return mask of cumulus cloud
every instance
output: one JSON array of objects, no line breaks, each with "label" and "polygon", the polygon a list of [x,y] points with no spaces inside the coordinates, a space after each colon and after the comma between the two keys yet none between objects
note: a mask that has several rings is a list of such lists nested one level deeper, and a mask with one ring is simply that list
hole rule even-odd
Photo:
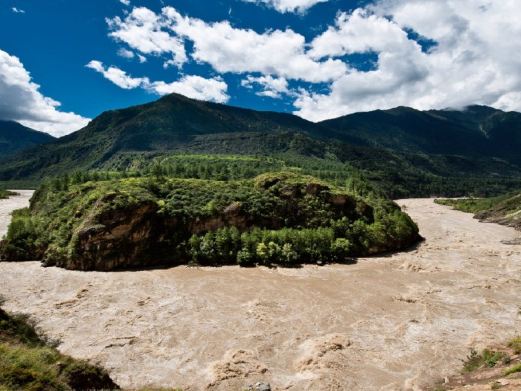
[{"label": "cumulus cloud", "polygon": [[63,112],[59,110],[60,103],[42,94],[39,90],[40,86],[33,82],[30,74],[18,58],[0,50],[0,118],[4,120],[11,120],[19,122],[26,126],[58,136],[62,136],[83,127],[88,123],[89,119],[70,112]]},{"label": "cumulus cloud", "polygon": [[25,10],[17,8],[18,7],[13,7],[11,8],[12,12],[20,14],[25,14]]},{"label": "cumulus cloud", "polygon": [[126,6],[129,6],[130,4],[130,0],[119,0],[120,2],[121,3]]},{"label": "cumulus cloud", "polygon": [[107,67],[101,62],[96,60],[92,60],[85,66],[100,73],[107,79],[119,87],[125,89],[129,89],[142,88],[153,93],[160,95],[165,95],[171,93],[177,93],[195,99],[225,103],[230,99],[227,93],[227,84],[220,78],[205,78],[195,75],[185,75],[180,80],[169,83],[162,81],[152,81],[147,77],[132,77],[124,71],[119,68],[112,66]]},{"label": "cumulus cloud", "polygon": [[[517,22],[521,16],[521,8],[516,0],[497,2],[483,0],[384,0],[364,10],[357,10],[350,14],[339,14],[335,24],[313,40],[309,54],[314,58],[332,57],[360,53],[375,52],[378,56],[376,69],[365,72],[352,69],[331,83],[329,93],[302,92],[295,102],[297,114],[312,120],[320,120],[359,111],[388,108],[404,105],[422,109],[454,107],[459,108],[475,103],[484,104],[507,110],[521,110],[521,58],[512,54],[521,52],[521,41],[512,38],[521,35],[521,25]],[[436,45],[425,51],[409,36],[411,30],[422,38],[435,41]]]},{"label": "cumulus cloud", "polygon": [[178,93],[194,99],[209,101],[213,101],[219,103],[225,103],[229,100],[229,96],[227,94],[227,84],[220,78],[205,78],[195,75],[188,75],[183,77],[179,80],[171,83],[166,83],[162,81],[152,83],[151,89],[159,95],[163,95],[171,93]]},{"label": "cumulus cloud", "polygon": [[246,2],[257,3],[265,4],[273,8],[282,13],[291,12],[297,12],[301,13],[304,12],[318,3],[326,2],[329,0],[242,0]]},{"label": "cumulus cloud", "polygon": [[270,75],[266,76],[255,77],[250,74],[247,78],[241,81],[241,86],[248,88],[252,88],[256,85],[261,86],[261,90],[256,92],[257,95],[262,96],[268,97],[276,99],[280,99],[285,94],[290,94],[288,86],[288,81],[283,78],[276,78]]},{"label": "cumulus cloud", "polygon": [[[484,104],[507,110],[521,110],[521,57],[514,54],[521,52],[521,41],[514,38],[521,36],[521,10],[518,0],[491,1],[487,0],[377,0],[351,12],[340,12],[330,26],[310,40],[290,28],[259,31],[233,26],[228,20],[209,22],[182,14],[174,7],[165,7],[158,13],[143,7],[134,8],[126,16],[107,19],[111,37],[124,44],[142,61],[148,55],[161,56],[165,68],[172,66],[180,67],[191,61],[210,65],[216,72],[246,75],[240,84],[258,95],[279,98],[294,99],[295,113],[308,119],[319,120],[361,111],[389,108],[404,105],[422,109],[454,107],[459,108],[471,104]],[[282,12],[303,12],[320,0],[242,0],[263,3]],[[104,67],[106,77],[129,88],[136,82],[142,87],[146,84],[139,78],[135,81],[125,79],[121,73]],[[356,60],[366,55],[376,59],[370,69],[358,66]],[[294,85],[307,86],[293,91],[289,88],[289,80]]]},{"label": "cumulus cloud", "polygon": [[168,26],[169,22],[163,15],[157,15],[152,11],[144,7],[136,7],[122,20],[119,16],[112,19],[107,19],[108,26],[111,31],[109,35],[117,41],[125,43],[134,49],[145,55],[154,55],[167,54],[172,56],[172,62],[177,66],[181,66],[187,61],[187,57],[183,41],[180,38],[173,36],[163,29]]},{"label": "cumulus cloud", "polygon": [[165,61],[165,67],[172,63],[180,65],[188,60],[184,47],[184,41],[191,41],[193,45],[191,56],[195,61],[211,65],[219,73],[251,73],[255,72],[311,82],[324,82],[333,80],[346,73],[347,67],[342,61],[335,59],[316,60],[310,57],[307,52],[305,37],[290,29],[267,31],[260,33],[250,29],[235,28],[227,21],[208,23],[200,19],[183,16],[173,7],[164,7],[161,14],[157,14],[144,7],[135,9],[124,19],[117,18],[107,20],[111,31],[110,35],[142,53],[173,54],[173,59]]}]

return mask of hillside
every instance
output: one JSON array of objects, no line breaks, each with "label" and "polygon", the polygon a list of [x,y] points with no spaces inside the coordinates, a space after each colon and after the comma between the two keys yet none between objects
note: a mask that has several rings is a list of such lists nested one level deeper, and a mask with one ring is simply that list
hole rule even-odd
[{"label": "hillside", "polygon": [[315,178],[287,172],[261,174],[253,180],[230,180],[226,181],[183,179],[168,179],[164,177],[148,177],[105,180],[42,186],[34,195],[30,208],[16,211],[4,241],[0,242],[0,260],[15,261],[38,259],[49,265],[82,270],[113,270],[123,268],[194,263],[206,265],[236,264],[250,266],[255,264],[293,266],[305,263],[351,262],[353,257],[405,249],[421,240],[416,225],[396,204],[374,193],[365,197]]},{"label": "hillside", "polygon": [[460,373],[447,377],[434,386],[426,389],[430,391],[476,391],[493,390],[518,391],[521,387],[521,338],[517,337],[508,341],[507,343],[498,344],[479,352],[473,348],[463,363],[463,367]]},{"label": "hillside", "polygon": [[291,131],[311,133],[315,136],[320,136],[318,129],[314,124],[292,115],[266,112],[260,112],[190,99],[180,95],[172,94],[151,103],[120,110],[105,112],[90,122],[88,126],[51,144],[28,151],[1,163],[0,180],[25,178],[67,171],[71,168],[97,168],[116,154],[130,151],[157,152],[174,150],[188,144],[197,137],[222,133]]},{"label": "hillside", "polygon": [[441,204],[451,206],[458,210],[470,213],[474,213],[476,218],[485,222],[491,222],[511,226],[521,231],[521,192],[508,193],[510,194],[490,198],[472,199],[460,199],[436,200]]},{"label": "hillside", "polygon": [[[106,112],[96,118],[84,129],[45,145],[23,152],[0,161],[0,181],[25,187],[29,183],[37,184],[42,178],[76,171],[103,170],[132,170],[149,166],[159,157],[166,158],[173,154],[226,154],[273,157],[302,168],[311,164],[323,166],[316,171],[326,171],[329,166],[339,164],[355,168],[391,197],[429,196],[433,195],[454,196],[468,195],[485,196],[500,194],[521,187],[521,163],[517,154],[508,152],[516,149],[518,113],[504,113],[490,108],[474,107],[465,112],[423,112],[406,108],[358,114],[316,124],[288,114],[261,112],[190,99],[173,93],[149,104]],[[491,148],[492,138],[496,146]]]},{"label": "hillside", "polygon": [[0,389],[4,391],[31,390],[61,390],[65,391],[82,390],[114,390],[119,388],[111,379],[105,370],[81,360],[77,360],[59,353],[52,343],[39,336],[26,317],[19,315],[10,315],[0,308]]},{"label": "hillside", "polygon": [[519,152],[521,148],[521,113],[513,112],[505,112],[484,106],[471,106],[461,111],[451,110],[439,110],[421,111],[405,107],[361,113],[357,113],[321,122],[322,126],[337,132],[337,136],[356,144],[369,146],[390,148],[395,151],[434,154],[495,157],[520,162]]},{"label": "hillside", "polygon": [[14,154],[25,149],[54,141],[56,139],[48,134],[34,130],[12,121],[4,121],[0,120],[0,158],[4,158]]}]

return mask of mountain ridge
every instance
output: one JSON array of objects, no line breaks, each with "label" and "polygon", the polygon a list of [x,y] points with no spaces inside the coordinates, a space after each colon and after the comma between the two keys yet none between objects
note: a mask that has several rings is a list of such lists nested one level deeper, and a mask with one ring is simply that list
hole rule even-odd
[{"label": "mountain ridge", "polygon": [[466,111],[442,110],[421,111],[405,107],[354,114],[318,123],[314,123],[291,114],[254,110],[195,100],[176,94],[170,94],[150,103],[105,112],[91,121],[86,127],[52,142],[14,155],[0,161],[0,182],[24,179],[39,180],[44,177],[80,170],[107,169],[125,170],[135,166],[135,155],[140,160],[151,160],[159,154],[182,153],[220,153],[250,155],[288,155],[345,162],[363,171],[386,187],[395,187],[398,182],[403,189],[393,194],[397,196],[410,194],[405,190],[413,188],[412,195],[427,195],[424,190],[418,190],[423,182],[443,182],[443,178],[483,178],[486,186],[506,180],[521,184],[521,159],[516,151],[521,148],[521,113],[507,112],[481,106],[472,106]]}]

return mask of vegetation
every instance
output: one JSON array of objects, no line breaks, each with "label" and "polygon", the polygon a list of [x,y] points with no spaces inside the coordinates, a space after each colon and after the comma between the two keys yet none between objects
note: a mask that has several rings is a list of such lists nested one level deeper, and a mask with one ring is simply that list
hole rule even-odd
[{"label": "vegetation", "polygon": [[521,372],[521,363],[519,363],[509,368],[505,371],[505,376],[508,376],[512,374]]},{"label": "vegetation", "polygon": [[423,112],[403,108],[359,114],[317,124],[287,114],[260,112],[193,100],[173,94],[148,104],[104,113],[82,130],[45,145],[2,160],[0,167],[0,183],[32,186],[48,176],[66,174],[70,175],[75,171],[126,171],[145,170],[161,159],[177,176],[206,179],[226,179],[227,173],[220,169],[221,177],[212,172],[183,172],[181,158],[169,159],[172,154],[189,154],[234,155],[233,159],[237,164],[239,155],[254,157],[279,167],[256,170],[253,162],[241,161],[253,171],[238,173],[251,178],[263,172],[280,170],[282,165],[306,169],[314,165],[314,171],[328,172],[328,178],[311,172],[306,173],[342,186],[347,172],[356,169],[390,198],[434,196],[494,196],[521,187],[521,163],[516,147],[520,119],[513,113],[506,113],[488,108],[474,108],[465,112]]},{"label": "vegetation", "polygon": [[464,372],[472,372],[484,366],[491,368],[497,366],[495,365],[508,359],[508,355],[504,352],[494,351],[487,349],[484,350],[480,353],[473,349],[469,355],[464,363]]},{"label": "vegetation", "polygon": [[[481,389],[488,386],[491,389],[501,389],[506,385],[508,389],[519,389],[521,386],[521,377],[517,374],[521,372],[521,338],[518,337],[503,345],[496,345],[494,349],[485,349],[479,353],[473,349],[463,364],[463,369],[460,374],[448,377],[446,377],[436,385],[429,389],[442,391],[469,389]],[[510,376],[507,383],[505,383],[504,377]]]},{"label": "vegetation", "polygon": [[247,266],[258,264],[292,266],[312,262],[350,262],[353,257],[403,249],[420,240],[416,225],[400,208],[363,182],[355,179],[348,182],[348,187],[339,187],[322,180],[289,171],[262,174],[252,179],[212,180],[169,178],[158,168],[154,168],[155,175],[112,179],[109,172],[100,180],[92,180],[92,174],[85,173],[62,177],[46,183],[35,193],[30,208],[15,212],[5,240],[0,247],[0,257],[10,260],[42,259],[45,264],[85,270],[108,270],[122,267],[149,266],[159,263],[166,264],[192,263],[213,265],[236,264]]},{"label": "vegetation", "polygon": [[468,213],[476,213],[484,211],[493,207],[504,200],[507,197],[503,196],[497,196],[499,197],[483,198],[475,198],[453,199],[438,199],[434,201],[439,204],[453,207],[454,209]]},{"label": "vegetation", "polygon": [[508,347],[512,349],[513,350],[515,354],[521,354],[521,337],[516,337],[518,338],[515,338],[509,342]]},{"label": "vegetation", "polygon": [[420,111],[406,107],[399,107],[387,110],[357,113],[322,122],[321,125],[337,132],[337,136],[356,144],[390,149],[396,151],[438,155],[465,156],[476,158],[480,156],[497,157],[519,162],[519,158],[521,119],[521,113],[513,112],[507,112],[484,106],[471,106],[463,110],[440,110]]},{"label": "vegetation", "polygon": [[0,189],[0,199],[5,199],[11,196],[16,195],[16,193],[14,192],[2,189]]},{"label": "vegetation", "polygon": [[491,222],[495,222],[515,227],[521,230],[521,193],[517,192],[496,197],[477,199],[472,198],[468,199],[446,199],[436,200],[437,203],[453,207],[454,209],[475,214],[479,219]]},{"label": "vegetation", "polygon": [[0,390],[4,391],[13,390],[78,390],[115,389],[119,388],[110,378],[106,371],[101,368],[92,365],[84,361],[76,360],[61,354],[54,348],[53,344],[40,337],[26,317],[8,314],[0,308]]},{"label": "vegetation", "polygon": [[18,152],[28,148],[48,143],[53,141],[56,139],[48,134],[34,130],[12,121],[4,121],[0,120],[0,156],[3,158],[14,155]]}]

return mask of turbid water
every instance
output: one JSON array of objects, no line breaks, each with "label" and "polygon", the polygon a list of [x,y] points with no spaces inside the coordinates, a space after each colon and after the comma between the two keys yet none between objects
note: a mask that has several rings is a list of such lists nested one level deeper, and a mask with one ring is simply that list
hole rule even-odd
[{"label": "turbid water", "polygon": [[[105,366],[120,385],[130,388],[145,386],[180,387],[187,390],[240,390],[257,381],[269,382],[274,390],[420,390],[440,378],[458,370],[471,347],[480,347],[510,338],[521,331],[521,246],[507,245],[500,242],[520,237],[512,228],[476,222],[471,216],[435,204],[429,198],[399,201],[417,222],[426,241],[415,250],[386,257],[360,259],[356,265],[307,266],[300,269],[242,269],[237,267],[205,268],[180,267],[166,270],[105,273],[88,273],[41,267],[37,262],[0,264],[0,294],[6,298],[5,309],[30,314],[44,333],[61,341],[60,350],[75,357],[89,359]],[[0,202],[0,231],[6,225],[6,212],[27,202],[27,194]]]}]

